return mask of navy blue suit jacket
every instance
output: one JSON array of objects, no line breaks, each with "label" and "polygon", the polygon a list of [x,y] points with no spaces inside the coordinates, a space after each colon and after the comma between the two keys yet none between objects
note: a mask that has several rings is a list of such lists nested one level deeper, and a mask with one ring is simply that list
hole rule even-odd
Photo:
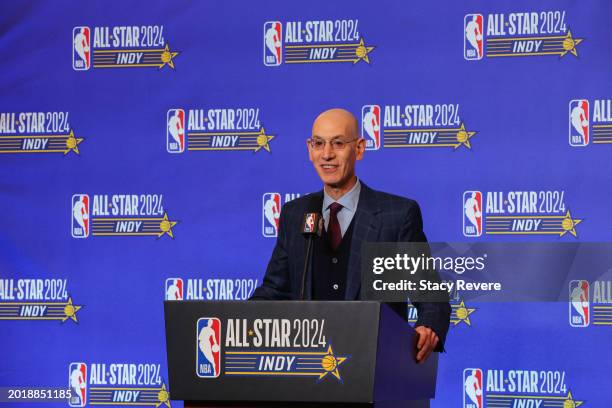
[{"label": "navy blue suit jacket", "polygon": [[[346,300],[361,300],[360,288],[361,284],[361,242],[427,242],[423,230],[421,213],[418,204],[413,200],[373,190],[361,182],[361,190],[357,209],[353,219],[353,233],[351,243],[345,295]],[[300,233],[304,214],[312,211],[312,202],[323,202],[323,190],[288,202],[283,206],[280,217],[277,242],[268,265],[262,285],[256,289],[251,299],[284,300],[295,300],[300,298],[302,275],[306,253],[306,238]],[[427,326],[434,330],[440,339],[437,350],[442,351],[449,325],[451,309],[448,302],[414,302],[418,315],[417,325]],[[305,290],[305,299],[312,299],[311,279],[307,279]]]}]

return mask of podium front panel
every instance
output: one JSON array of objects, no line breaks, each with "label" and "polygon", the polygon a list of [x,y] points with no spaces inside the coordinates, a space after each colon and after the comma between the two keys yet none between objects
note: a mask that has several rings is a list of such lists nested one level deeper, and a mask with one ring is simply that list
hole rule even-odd
[{"label": "podium front panel", "polygon": [[166,336],[171,397],[175,400],[226,401],[294,401],[367,403],[373,401],[373,387],[380,305],[376,302],[273,301],[227,302],[214,302],[166,301],[165,306]]}]

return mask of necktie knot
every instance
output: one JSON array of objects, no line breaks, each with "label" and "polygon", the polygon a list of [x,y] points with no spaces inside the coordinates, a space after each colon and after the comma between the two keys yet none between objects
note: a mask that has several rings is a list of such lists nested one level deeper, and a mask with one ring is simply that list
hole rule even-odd
[{"label": "necktie knot", "polygon": [[336,216],[337,214],[343,207],[342,205],[336,202],[333,202],[330,206],[330,213],[332,216]]}]

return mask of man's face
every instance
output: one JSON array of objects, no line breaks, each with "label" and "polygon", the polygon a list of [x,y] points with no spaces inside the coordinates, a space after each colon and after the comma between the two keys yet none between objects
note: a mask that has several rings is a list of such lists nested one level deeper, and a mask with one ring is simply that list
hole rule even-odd
[{"label": "man's face", "polygon": [[[348,184],[355,174],[355,162],[362,159],[365,148],[365,141],[358,136],[352,117],[341,113],[322,114],[315,122],[313,126],[312,139],[326,142],[320,150],[308,145],[309,157],[323,183],[327,186],[334,188],[342,188]],[[340,141],[345,143],[342,149],[335,149],[332,145],[331,141]]]}]

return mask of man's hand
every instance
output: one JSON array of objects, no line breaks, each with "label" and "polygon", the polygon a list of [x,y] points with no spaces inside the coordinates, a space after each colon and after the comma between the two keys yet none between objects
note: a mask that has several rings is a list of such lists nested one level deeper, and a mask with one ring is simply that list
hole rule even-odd
[{"label": "man's hand", "polygon": [[435,332],[431,329],[427,327],[423,326],[419,326],[415,328],[415,330],[419,336],[418,338],[418,342],[416,347],[418,352],[416,357],[417,363],[421,364],[425,361],[438,344],[439,339]]}]

